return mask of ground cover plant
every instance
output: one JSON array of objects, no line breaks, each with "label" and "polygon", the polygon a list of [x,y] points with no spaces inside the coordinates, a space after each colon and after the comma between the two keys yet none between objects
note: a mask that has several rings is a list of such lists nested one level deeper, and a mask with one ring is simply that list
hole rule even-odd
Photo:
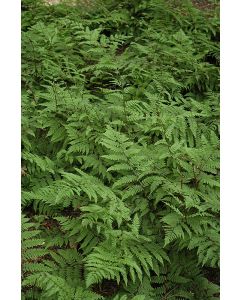
[{"label": "ground cover plant", "polygon": [[61,4],[49,6],[39,1],[22,0],[22,299],[86,300],[101,299],[124,300],[170,300],[191,299],[202,300],[219,299],[219,20],[218,2],[208,1],[208,5],[201,5],[200,1],[127,0],[119,1],[80,1],[72,5]]}]

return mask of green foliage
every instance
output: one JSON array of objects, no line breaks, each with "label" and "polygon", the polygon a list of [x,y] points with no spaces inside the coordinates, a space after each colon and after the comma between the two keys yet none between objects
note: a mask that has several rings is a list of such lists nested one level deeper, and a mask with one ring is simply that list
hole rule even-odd
[{"label": "green foliage", "polygon": [[40,1],[22,0],[22,258],[22,298],[27,300],[34,299],[58,299],[62,300],[87,299],[137,300],[182,299],[219,299],[218,275],[219,269],[219,17],[218,5],[210,10],[200,10],[189,1],[165,1],[161,0],[119,1],[78,1],[75,6],[63,4],[47,6]]}]

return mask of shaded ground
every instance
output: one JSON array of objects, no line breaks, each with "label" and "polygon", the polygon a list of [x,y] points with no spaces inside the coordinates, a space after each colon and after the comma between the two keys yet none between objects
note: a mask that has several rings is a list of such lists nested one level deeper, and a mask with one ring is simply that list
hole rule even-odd
[{"label": "shaded ground", "polygon": [[[67,0],[68,3],[73,5],[77,3],[75,2],[79,2],[85,5],[89,5],[91,4],[91,0],[80,0],[82,1],[76,0]],[[58,4],[61,2],[63,2],[63,0],[45,0],[45,2],[51,5]]]},{"label": "shaded ground", "polygon": [[[212,3],[209,2],[209,0],[192,0],[193,3],[196,8],[204,10],[209,10],[213,9],[216,5]],[[45,0],[46,2],[47,3],[51,5],[57,4],[63,1],[64,0]],[[89,5],[91,2],[91,0],[82,0],[83,4],[85,4]],[[70,1],[68,1],[68,2],[73,4],[77,2],[73,0]]]},{"label": "shaded ground", "polygon": [[195,7],[197,7],[199,9],[205,10],[209,10],[214,9],[216,5],[212,3],[211,3],[207,0],[192,0],[193,3]]}]

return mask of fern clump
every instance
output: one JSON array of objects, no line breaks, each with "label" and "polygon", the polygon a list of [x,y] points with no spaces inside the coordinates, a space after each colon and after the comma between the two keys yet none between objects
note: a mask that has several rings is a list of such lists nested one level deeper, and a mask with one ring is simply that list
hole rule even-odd
[{"label": "fern clump", "polygon": [[183,299],[219,299],[219,107],[219,20],[218,1],[211,1],[210,10],[201,10],[190,1],[114,1],[75,2],[74,6],[63,4],[48,6],[41,1],[23,0],[22,5],[22,299],[88,299],[136,300]]}]

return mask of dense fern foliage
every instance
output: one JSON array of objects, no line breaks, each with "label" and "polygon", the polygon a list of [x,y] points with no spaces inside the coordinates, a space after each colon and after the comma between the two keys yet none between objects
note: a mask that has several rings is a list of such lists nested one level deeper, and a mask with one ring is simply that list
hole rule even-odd
[{"label": "dense fern foliage", "polygon": [[219,299],[218,273],[219,269],[219,26],[218,3],[212,1],[209,9],[200,9],[190,1],[141,0],[125,1],[81,1],[74,6],[60,5],[48,6],[38,1],[22,0],[22,299],[86,300],[101,299],[124,300],[175,300],[185,299],[204,300]]}]

